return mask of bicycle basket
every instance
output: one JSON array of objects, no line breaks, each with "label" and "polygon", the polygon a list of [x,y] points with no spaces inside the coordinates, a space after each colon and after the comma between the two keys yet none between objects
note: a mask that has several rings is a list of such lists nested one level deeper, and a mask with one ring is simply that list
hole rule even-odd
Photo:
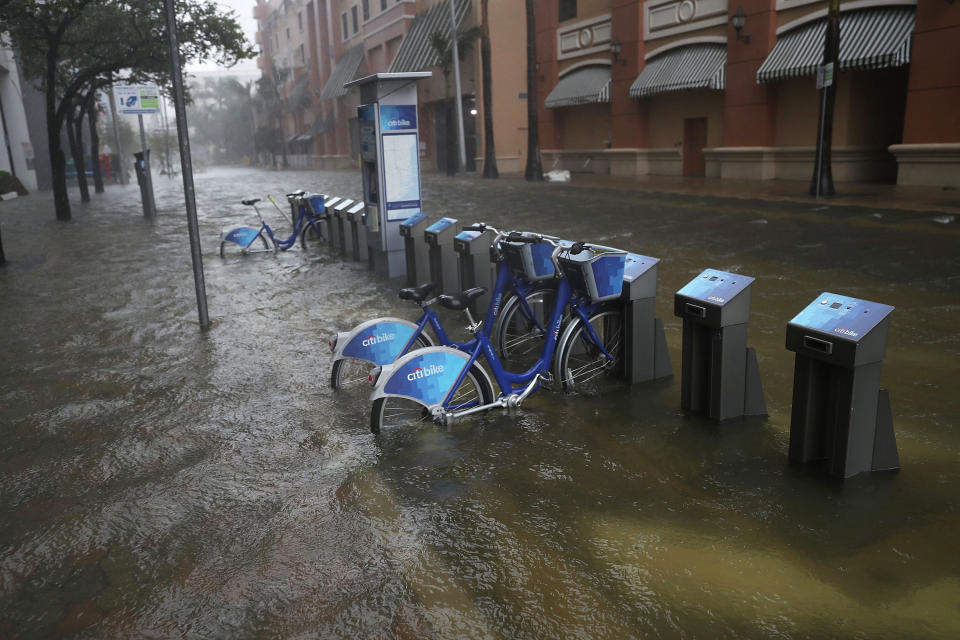
[{"label": "bicycle basket", "polygon": [[325,211],[324,196],[316,193],[311,193],[304,196],[311,213],[318,216],[326,212]]},{"label": "bicycle basket", "polygon": [[565,250],[557,258],[564,276],[568,281],[573,291],[587,295],[593,303],[614,299],[621,295],[626,256],[626,252],[617,249],[599,248],[588,248],[573,256]]},{"label": "bicycle basket", "polygon": [[553,246],[546,242],[529,243],[502,241],[500,246],[501,252],[507,265],[516,276],[520,276],[531,282],[547,279],[555,276],[555,268],[551,258]]}]

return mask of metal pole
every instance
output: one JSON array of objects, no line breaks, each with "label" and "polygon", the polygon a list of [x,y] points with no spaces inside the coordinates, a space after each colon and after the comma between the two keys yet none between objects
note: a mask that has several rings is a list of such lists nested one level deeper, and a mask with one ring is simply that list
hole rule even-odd
[{"label": "metal pole", "polygon": [[821,99],[817,145],[815,157],[814,173],[809,193],[815,197],[836,195],[832,175],[832,130],[837,81],[839,76],[839,42],[840,38],[839,17],[839,0],[830,0],[825,31],[824,43],[823,66],[831,65],[832,72],[829,84],[825,83],[821,90]]},{"label": "metal pole", "polygon": [[449,0],[450,15],[451,21],[451,37],[453,52],[453,57],[452,64],[454,71],[455,85],[456,97],[455,95],[454,107],[456,111],[458,128],[458,142],[460,163],[463,171],[466,171],[466,156],[464,130],[463,116],[462,111],[462,98],[459,68],[458,41],[458,34],[454,8],[454,0]]},{"label": "metal pole", "polygon": [[169,130],[169,123],[167,113],[166,98],[160,93],[163,123],[164,123],[165,151],[165,163],[168,176],[171,180],[173,177],[170,151]]},{"label": "metal pole", "polygon": [[123,156],[123,152],[119,134],[119,124],[117,119],[118,113],[112,84],[108,90],[109,95],[113,129],[118,158],[118,169],[121,185],[126,185],[128,182]]},{"label": "metal pole", "polygon": [[165,5],[172,74],[175,111],[185,200],[199,319],[201,329],[207,329],[209,324],[202,259],[198,227],[190,150],[185,108],[185,102],[176,29],[176,18],[173,0],[164,0]]},{"label": "metal pole", "polygon": [[144,169],[144,179],[146,187],[147,198],[144,204],[144,213],[146,217],[153,218],[156,214],[156,209],[153,190],[152,177],[150,169],[149,152],[147,148],[143,119],[143,114],[138,114],[138,119],[141,142],[141,150],[143,155]]}]

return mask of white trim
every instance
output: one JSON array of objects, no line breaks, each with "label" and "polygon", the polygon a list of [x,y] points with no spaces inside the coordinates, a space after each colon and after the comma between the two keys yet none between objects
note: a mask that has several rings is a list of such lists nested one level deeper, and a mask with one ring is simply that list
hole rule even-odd
[{"label": "white trim", "polygon": [[[642,6],[643,40],[648,41],[727,24],[729,19],[729,0],[646,0]],[[650,26],[653,21],[651,17],[651,10],[668,5],[677,5],[678,11],[680,6],[685,3],[693,6],[693,14],[689,22],[678,17],[676,26],[662,27],[651,33]],[[705,18],[698,18],[702,14]]]},{"label": "white trim", "polygon": [[563,77],[580,68],[591,66],[612,66],[612,61],[606,58],[602,59],[598,58],[582,61],[568,67],[558,73],[558,79]]},{"label": "white trim", "polygon": [[[917,0],[855,0],[855,1],[844,3],[840,5],[840,13],[860,9],[887,6],[917,6]],[[828,9],[824,8],[812,12],[792,21],[777,27],[776,32],[778,36],[803,25],[826,17],[828,13]]]},{"label": "white trim", "polygon": [[573,30],[577,30],[593,24],[612,20],[612,13],[605,13],[587,18],[574,23],[565,23],[560,27],[558,29],[558,34]]},{"label": "white trim", "polygon": [[776,0],[776,11],[781,11],[796,8],[821,1],[822,0]]},{"label": "white trim", "polygon": [[[557,60],[563,60],[599,52],[609,50],[609,44],[612,40],[612,22],[610,12],[558,27],[556,33]],[[588,47],[574,49],[564,52],[563,47],[564,36],[586,30],[592,34],[594,41],[600,36],[599,40],[601,44]],[[604,38],[604,30],[606,33]]]},{"label": "white trim", "polygon": [[694,44],[726,44],[728,40],[726,36],[698,36],[667,44],[651,51],[644,56],[645,61],[673,49]]}]

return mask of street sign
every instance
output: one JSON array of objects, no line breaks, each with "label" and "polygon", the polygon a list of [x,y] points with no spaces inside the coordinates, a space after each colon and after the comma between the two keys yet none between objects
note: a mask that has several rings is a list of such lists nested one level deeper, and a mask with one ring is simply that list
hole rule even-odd
[{"label": "street sign", "polygon": [[124,114],[153,114],[159,111],[159,93],[157,85],[131,85],[119,86],[114,88],[119,111]]},{"label": "street sign", "polygon": [[818,66],[817,71],[817,90],[832,86],[834,78],[834,64],[833,62]]}]

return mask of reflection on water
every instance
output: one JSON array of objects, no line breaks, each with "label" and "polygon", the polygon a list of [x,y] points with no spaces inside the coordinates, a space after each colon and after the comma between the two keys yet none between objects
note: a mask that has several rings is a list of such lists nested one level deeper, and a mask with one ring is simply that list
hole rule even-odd
[{"label": "reflection on water", "polygon": [[[158,221],[142,220],[136,186],[112,188],[89,205],[75,204],[72,224],[55,223],[48,199],[40,195],[3,204],[0,217],[9,266],[0,271],[0,323],[4,328],[0,377],[0,637],[94,636],[327,637],[948,637],[960,634],[960,564],[956,552],[960,406],[952,383],[958,379],[960,284],[956,229],[921,214],[726,200],[424,176],[427,212],[606,243],[662,258],[658,303],[675,369],[680,367],[680,321],[672,316],[672,294],[706,266],[755,275],[749,343],[758,353],[770,417],[715,424],[679,412],[679,378],[590,398],[539,392],[518,413],[489,413],[458,425],[369,436],[367,405],[329,392],[328,336],[374,315],[417,315],[362,266],[303,251],[221,260],[216,254],[219,229],[253,221],[239,199],[303,187],[348,196],[358,191],[354,172],[318,173],[218,169],[196,176],[212,330],[198,331],[180,183],[157,178]],[[786,465],[793,358],[783,347],[785,322],[825,289],[895,305],[882,383],[891,393],[903,471],[836,482]],[[268,220],[285,231],[281,217],[267,210]]]}]

